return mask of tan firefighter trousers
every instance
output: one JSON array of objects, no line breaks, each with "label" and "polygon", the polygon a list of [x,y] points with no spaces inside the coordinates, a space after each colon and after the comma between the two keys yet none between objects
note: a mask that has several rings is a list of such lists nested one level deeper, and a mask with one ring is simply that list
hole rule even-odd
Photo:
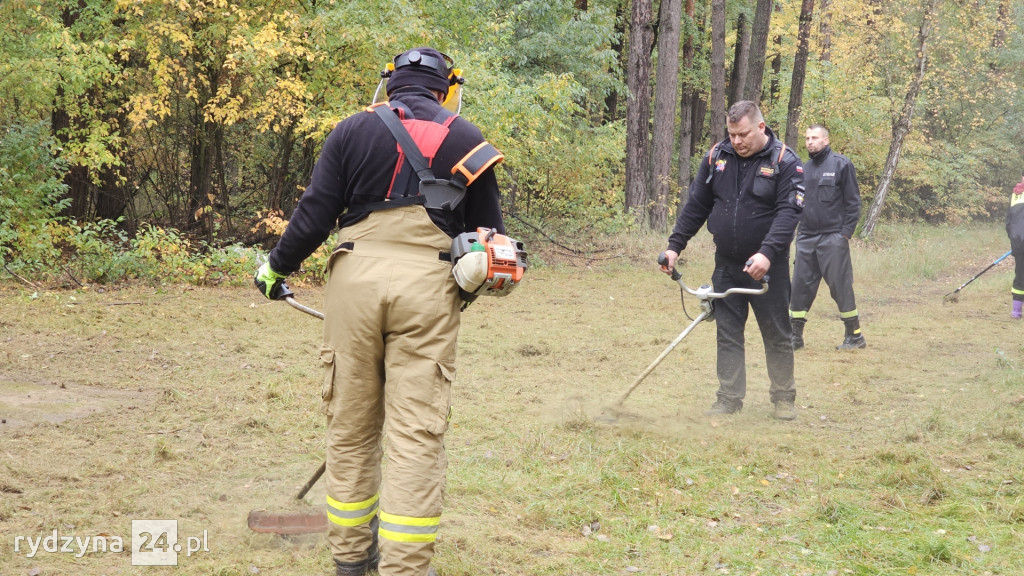
[{"label": "tan firefighter trousers", "polygon": [[[330,523],[329,541],[334,559],[342,563],[365,561],[371,541],[370,521],[379,514],[380,572],[381,576],[426,576],[433,553],[442,509],[447,461],[443,441],[449,420],[451,383],[454,379],[460,300],[449,262],[440,258],[450,250],[451,239],[434,225],[422,206],[411,206],[372,212],[366,219],[344,229],[330,261],[325,307],[323,408],[327,416],[326,447],[327,510]],[[386,453],[385,472],[382,483],[382,456]]]}]

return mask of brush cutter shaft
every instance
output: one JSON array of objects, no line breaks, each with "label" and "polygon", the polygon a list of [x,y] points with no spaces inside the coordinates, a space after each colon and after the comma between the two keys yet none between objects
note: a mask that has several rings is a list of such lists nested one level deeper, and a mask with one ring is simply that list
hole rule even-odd
[{"label": "brush cutter shaft", "polygon": [[322,320],[325,318],[323,313],[313,309],[305,306],[296,301],[293,297],[289,296],[285,298],[285,299],[288,304],[295,308],[312,316],[314,316]]},{"label": "brush cutter shaft", "polygon": [[958,292],[972,282],[992,268],[1011,255],[1012,251],[1009,251],[997,259],[980,272],[968,280],[963,284],[947,296],[954,294]]},{"label": "brush cutter shaft", "polygon": [[[706,284],[695,290],[688,287],[683,281],[680,273],[673,267],[669,271],[667,256],[662,252],[657,261],[684,290],[699,299],[701,312],[640,375],[617,401],[620,406],[638,386],[698,324],[705,320],[711,320],[713,316],[713,308],[711,304],[711,300],[724,298],[732,294],[742,294],[755,295],[767,293],[768,288],[768,275],[764,276],[761,281],[762,285],[760,289],[746,288],[730,288],[723,292],[713,292],[711,286]],[[747,265],[752,263],[748,260]]]},{"label": "brush cutter shaft", "polygon": [[628,397],[640,384],[669,354],[698,324],[711,314],[710,310],[706,310],[695,318],[687,328],[677,336],[663,352],[648,366],[618,400],[618,404],[622,404]]},{"label": "brush cutter shaft", "polygon": [[297,500],[302,500],[308,492],[316,483],[324,473],[326,469],[326,461],[324,461],[313,475],[302,488],[296,497]]}]

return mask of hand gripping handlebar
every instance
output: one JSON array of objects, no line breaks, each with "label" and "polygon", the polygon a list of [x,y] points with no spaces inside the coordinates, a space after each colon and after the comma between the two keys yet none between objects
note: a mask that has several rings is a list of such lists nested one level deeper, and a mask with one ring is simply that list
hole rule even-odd
[{"label": "hand gripping handlebar", "polygon": [[[713,292],[711,286],[707,284],[702,285],[696,290],[690,288],[683,282],[681,274],[673,267],[670,270],[671,278],[679,284],[684,291],[699,298],[703,301],[723,298],[731,294],[744,294],[753,295],[764,294],[768,289],[769,276],[766,274],[761,280],[762,285],[760,289],[746,288],[730,288],[723,292]],[[668,260],[666,255],[663,251],[658,258],[658,263],[664,271],[668,269]],[[752,258],[744,263],[749,267],[753,262]]]}]

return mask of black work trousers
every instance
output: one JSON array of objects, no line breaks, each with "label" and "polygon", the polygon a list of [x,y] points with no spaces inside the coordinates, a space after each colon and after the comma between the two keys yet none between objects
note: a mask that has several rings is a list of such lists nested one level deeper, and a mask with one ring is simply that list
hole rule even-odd
[{"label": "black work trousers", "polygon": [[1024,241],[1011,239],[1011,249],[1015,264],[1015,274],[1012,285],[1012,299],[1016,301],[1024,301]]},{"label": "black work trousers", "polygon": [[[794,354],[792,343],[792,327],[788,311],[791,292],[787,253],[775,256],[778,264],[769,270],[769,290],[763,295],[734,294],[714,301],[714,316],[717,326],[717,374],[719,379],[718,400],[733,406],[741,407],[746,393],[745,339],[744,331],[749,312],[753,310],[765,347],[767,371],[770,383],[770,402],[795,401]],[[760,283],[741,270],[745,264],[730,261],[716,256],[716,266],[712,277],[714,290],[719,293],[733,287],[760,288]]]},{"label": "black work trousers", "polygon": [[857,308],[853,285],[853,273],[849,242],[841,233],[834,233],[808,235],[800,233],[796,240],[796,260],[793,273],[791,306],[794,318],[805,318],[817,295],[820,283],[823,277],[828,287],[831,296],[839,308],[840,316],[844,319],[857,316]]}]

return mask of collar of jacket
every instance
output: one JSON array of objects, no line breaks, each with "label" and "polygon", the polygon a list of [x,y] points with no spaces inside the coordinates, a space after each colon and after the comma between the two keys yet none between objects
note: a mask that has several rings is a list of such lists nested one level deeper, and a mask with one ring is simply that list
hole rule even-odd
[{"label": "collar of jacket", "polygon": [[412,99],[424,97],[436,104],[440,105],[436,97],[433,92],[426,88],[421,86],[405,86],[397,89],[391,93],[389,100],[406,101]]},{"label": "collar of jacket", "polygon": [[816,164],[820,164],[831,152],[830,146],[827,146],[815,153],[810,153],[809,156]]}]

